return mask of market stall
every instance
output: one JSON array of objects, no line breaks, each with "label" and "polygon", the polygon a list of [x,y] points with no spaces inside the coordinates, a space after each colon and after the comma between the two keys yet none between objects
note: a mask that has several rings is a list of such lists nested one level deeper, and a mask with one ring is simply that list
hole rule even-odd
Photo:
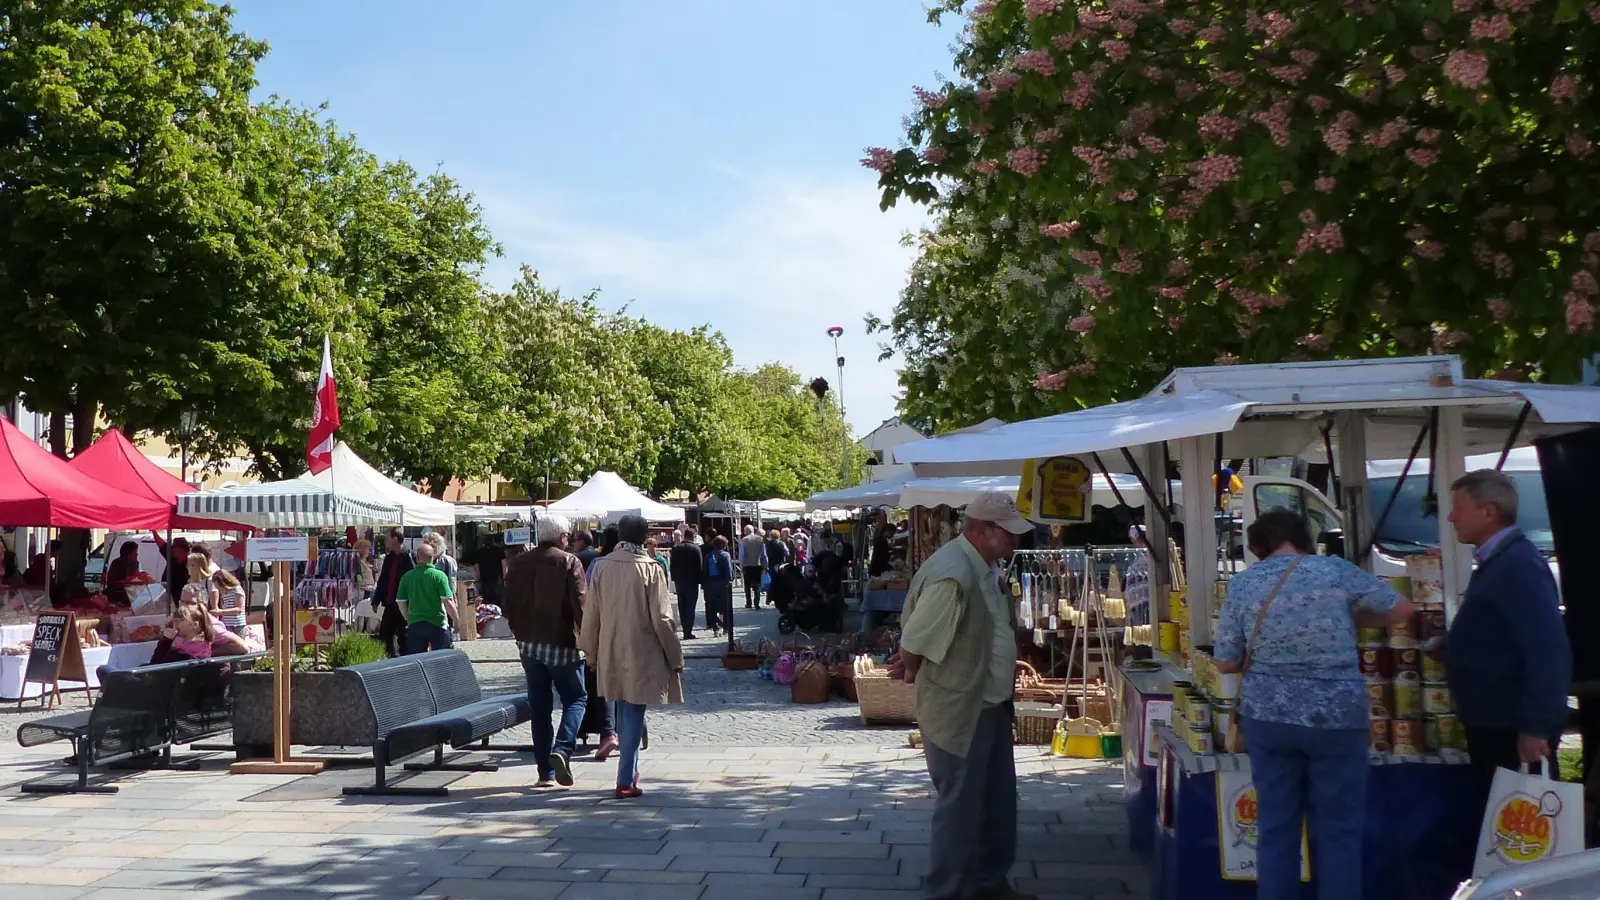
[{"label": "market stall", "polygon": [[624,515],[639,514],[651,522],[669,522],[680,523],[684,521],[684,509],[658,502],[631,487],[617,473],[601,471],[595,474],[571,494],[547,506],[549,513],[576,519],[598,520],[603,522],[617,519]]},{"label": "market stall", "polygon": [[[1016,473],[1029,459],[1072,457],[1088,468],[1131,472],[1147,490],[1175,459],[1181,471],[1181,523],[1164,502],[1146,519],[1152,552],[1147,587],[1160,634],[1156,658],[1119,668],[1130,845],[1153,856],[1159,896],[1223,897],[1253,893],[1251,866],[1241,861],[1254,850],[1254,830],[1227,817],[1253,808],[1247,760],[1210,751],[1219,711],[1227,715],[1238,684],[1208,679],[1207,655],[1222,590],[1214,511],[1221,493],[1216,477],[1229,458],[1313,457],[1332,464],[1339,480],[1338,517],[1353,562],[1370,565],[1373,514],[1367,494],[1367,459],[1413,457],[1423,445],[1431,446],[1432,483],[1447,485],[1462,474],[1468,452],[1508,451],[1518,444],[1600,422],[1600,389],[1467,380],[1455,357],[1179,369],[1139,400],[898,447],[895,457],[919,475]],[[1470,772],[1451,745],[1447,694],[1431,720],[1369,674],[1374,696],[1374,790],[1370,792],[1367,848],[1383,847],[1367,867],[1368,896],[1436,898],[1441,885],[1466,878],[1478,823],[1458,805]],[[1450,491],[1437,491],[1439,536],[1437,585],[1421,601],[1427,620],[1445,628],[1470,573],[1471,555],[1449,528]],[[1285,505],[1305,511],[1306,493],[1276,493],[1255,487],[1245,497],[1246,510]],[[1167,538],[1182,525],[1183,563],[1174,560]],[[1427,877],[1393,877],[1406,859]]]}]

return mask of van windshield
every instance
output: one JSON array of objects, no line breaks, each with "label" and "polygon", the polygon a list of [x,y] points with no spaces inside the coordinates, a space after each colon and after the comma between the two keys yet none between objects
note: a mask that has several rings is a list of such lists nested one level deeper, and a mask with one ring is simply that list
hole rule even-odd
[{"label": "van windshield", "polygon": [[[1424,502],[1428,481],[1427,475],[1412,474],[1407,477],[1392,508],[1377,535],[1376,543],[1390,555],[1405,555],[1422,551],[1438,545],[1439,523],[1436,517],[1426,512]],[[1536,471],[1508,472],[1516,483],[1519,497],[1518,526],[1545,556],[1554,555],[1553,534],[1540,473]],[[1372,516],[1380,516],[1399,482],[1398,477],[1373,478],[1370,483]]]}]

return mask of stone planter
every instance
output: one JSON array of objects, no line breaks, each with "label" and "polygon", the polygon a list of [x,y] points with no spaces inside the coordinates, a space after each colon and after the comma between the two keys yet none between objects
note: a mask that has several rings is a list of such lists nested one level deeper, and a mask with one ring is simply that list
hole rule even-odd
[{"label": "stone planter", "polygon": [[[302,746],[340,746],[371,747],[375,740],[376,723],[359,679],[336,672],[296,672],[291,674],[291,743]],[[233,741],[240,758],[272,754],[272,673],[239,672],[232,676],[232,711]]]}]

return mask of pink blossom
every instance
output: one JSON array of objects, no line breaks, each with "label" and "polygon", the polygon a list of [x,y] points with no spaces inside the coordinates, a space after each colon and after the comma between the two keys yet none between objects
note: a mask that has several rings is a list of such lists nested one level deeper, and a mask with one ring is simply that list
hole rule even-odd
[{"label": "pink blossom", "polygon": [[1510,305],[1506,298],[1499,296],[1487,298],[1486,304],[1490,312],[1493,319],[1496,323],[1502,324],[1509,318],[1510,312]]},{"label": "pink blossom", "polygon": [[921,155],[923,160],[927,163],[933,165],[939,165],[946,161],[948,157],[948,150],[942,146],[933,145],[925,149]]},{"label": "pink blossom", "polygon": [[1446,246],[1439,242],[1426,240],[1416,243],[1413,252],[1419,257],[1430,260],[1436,260],[1442,258],[1446,253]]},{"label": "pink blossom", "polygon": [[1159,154],[1164,152],[1166,148],[1166,142],[1160,139],[1150,135],[1142,135],[1139,139],[1139,143],[1143,146],[1146,151],[1155,154]]},{"label": "pink blossom", "polygon": [[1048,237],[1069,238],[1075,235],[1081,226],[1077,220],[1055,223],[1043,226],[1039,229],[1041,234]]},{"label": "pink blossom", "polygon": [[1221,42],[1225,36],[1225,32],[1221,25],[1215,24],[1211,24],[1202,29],[1197,33],[1200,40],[1208,44],[1213,44]]},{"label": "pink blossom", "polygon": [[1190,182],[1197,191],[1208,192],[1223,184],[1237,179],[1241,168],[1240,156],[1218,155],[1194,162],[1190,166],[1191,173]]},{"label": "pink blossom", "polygon": [[1197,86],[1189,82],[1178,82],[1174,88],[1175,94],[1178,100],[1186,102],[1192,99],[1197,94],[1198,90]]},{"label": "pink blossom", "polygon": [[1212,113],[1198,117],[1198,126],[1201,136],[1214,140],[1230,140],[1237,134],[1242,126],[1235,120],[1223,115]]},{"label": "pink blossom", "polygon": [[1325,334],[1309,334],[1302,337],[1297,341],[1298,345],[1312,351],[1325,351],[1331,344],[1331,337]]},{"label": "pink blossom", "polygon": [[1295,252],[1298,257],[1312,250],[1333,251],[1343,247],[1342,231],[1338,223],[1328,223],[1321,226],[1311,225],[1305,230],[1297,243]]},{"label": "pink blossom", "polygon": [[1167,320],[1169,328],[1176,331],[1182,327],[1184,320],[1184,316],[1180,315],[1171,315]]},{"label": "pink blossom", "polygon": [[[1104,300],[1111,296],[1113,289],[1098,275],[1084,275],[1077,278],[1077,283],[1098,300]],[[1093,318],[1088,316],[1089,320],[1089,328],[1093,326]],[[1075,324],[1084,317],[1080,317],[1073,320]],[[1073,324],[1069,323],[1069,328],[1073,328]]]},{"label": "pink blossom", "polygon": [[1053,127],[1036,131],[1034,137],[1035,144],[1052,143],[1061,138],[1061,130]]},{"label": "pink blossom", "polygon": [[1444,66],[1444,74],[1451,83],[1466,89],[1475,90],[1487,84],[1490,64],[1487,56],[1480,52],[1469,50],[1454,50],[1447,56]]},{"label": "pink blossom", "polygon": [[1351,146],[1351,138],[1349,132],[1337,126],[1330,126],[1323,129],[1322,133],[1326,146],[1338,155],[1343,156],[1347,154]]},{"label": "pink blossom", "polygon": [[1051,37],[1051,43],[1056,49],[1064,51],[1071,50],[1077,42],[1078,38],[1076,34],[1059,34]]},{"label": "pink blossom", "polygon": [[1504,13],[1491,16],[1480,16],[1472,21],[1470,29],[1471,36],[1475,39],[1502,42],[1510,38],[1512,31],[1509,19]]},{"label": "pink blossom", "polygon": [[1415,164],[1422,167],[1428,167],[1437,162],[1437,153],[1433,151],[1419,148],[1409,148],[1405,154],[1410,161]]},{"label": "pink blossom", "polygon": [[1317,213],[1311,209],[1304,209],[1298,215],[1299,220],[1302,224],[1313,225],[1318,221]]},{"label": "pink blossom", "polygon": [[1194,25],[1192,21],[1182,18],[1173,18],[1168,23],[1169,30],[1175,35],[1179,37],[1187,37],[1194,32]]},{"label": "pink blossom", "polygon": [[1582,158],[1590,154],[1593,149],[1593,142],[1581,134],[1575,132],[1567,134],[1565,141],[1566,150],[1575,157]]},{"label": "pink blossom", "polygon": [[1414,60],[1421,61],[1427,61],[1433,59],[1436,54],[1435,48],[1429,45],[1415,45],[1409,48],[1409,53]]},{"label": "pink blossom", "polygon": [[1494,5],[1498,9],[1510,12],[1519,13],[1526,12],[1533,7],[1534,0],[1494,0]]},{"label": "pink blossom", "polygon": [[1306,49],[1302,48],[1291,51],[1290,55],[1296,62],[1305,67],[1309,67],[1314,66],[1320,55],[1314,50]]},{"label": "pink blossom", "polygon": [[1325,193],[1331,192],[1336,187],[1336,179],[1331,176],[1321,176],[1316,179],[1314,183],[1314,187],[1317,191]]},{"label": "pink blossom", "polygon": [[1600,292],[1600,283],[1598,283],[1594,274],[1585,270],[1579,270],[1572,275],[1571,286],[1574,291],[1586,297],[1591,297]]},{"label": "pink blossom", "polygon": [[990,126],[986,123],[973,124],[970,129],[975,136],[982,137],[987,136],[991,131]]},{"label": "pink blossom", "polygon": [[1111,266],[1114,272],[1126,275],[1136,275],[1142,271],[1142,263],[1136,251],[1131,251],[1126,248],[1118,248],[1118,261]]},{"label": "pink blossom", "polygon": [[983,0],[972,8],[969,15],[974,19],[980,18],[988,15],[994,9],[997,4],[991,0]]},{"label": "pink blossom", "polygon": [[1291,116],[1291,106],[1290,101],[1282,100],[1274,104],[1270,110],[1258,112],[1252,115],[1253,120],[1266,126],[1275,145],[1286,148],[1289,144],[1291,137],[1289,127]]},{"label": "pink blossom", "polygon": [[1514,271],[1514,263],[1510,256],[1504,253],[1496,253],[1493,257],[1492,262],[1494,273],[1497,278],[1505,279],[1511,277]]},{"label": "pink blossom", "polygon": [[1213,79],[1227,87],[1234,88],[1238,88],[1244,85],[1246,78],[1242,72],[1230,70],[1222,70],[1217,72],[1213,75]]},{"label": "pink blossom", "polygon": [[1569,334],[1589,331],[1593,328],[1594,312],[1593,306],[1581,296],[1574,293],[1567,293],[1564,298],[1566,308],[1565,313],[1566,328]]},{"label": "pink blossom", "polygon": [[1178,300],[1183,298],[1187,293],[1187,289],[1182,286],[1162,286],[1157,289],[1157,294],[1164,299],[1173,300]]},{"label": "pink blossom", "polygon": [[972,167],[979,172],[983,174],[993,176],[998,172],[998,165],[994,160],[981,159],[973,162]]},{"label": "pink blossom", "polygon": [[1193,217],[1193,209],[1186,206],[1176,206],[1169,208],[1166,212],[1166,218],[1172,221],[1187,221]]},{"label": "pink blossom", "polygon": [[1417,130],[1415,136],[1418,141],[1424,144],[1432,145],[1437,143],[1442,133],[1437,128],[1425,127]]},{"label": "pink blossom", "polygon": [[1026,0],[1024,7],[1024,12],[1027,19],[1032,20],[1053,14],[1058,11],[1062,0]]},{"label": "pink blossom", "polygon": [[1169,74],[1166,70],[1156,66],[1148,66],[1143,69],[1143,73],[1147,79],[1153,82],[1160,82],[1166,80]]},{"label": "pink blossom", "polygon": [[895,155],[893,151],[879,147],[867,147],[863,152],[867,155],[860,160],[863,166],[885,175],[892,173],[895,168]]},{"label": "pink blossom", "polygon": [[1092,249],[1073,249],[1069,255],[1080,264],[1090,268],[1103,268],[1103,261],[1100,252]]},{"label": "pink blossom", "polygon": [[1225,352],[1218,355],[1214,360],[1214,364],[1220,366],[1237,365],[1239,362],[1239,356],[1229,352]]},{"label": "pink blossom", "polygon": [[1574,100],[1577,96],[1576,82],[1569,76],[1564,74],[1556,76],[1552,81],[1549,92],[1552,99],[1559,100]]},{"label": "pink blossom", "polygon": [[1292,193],[1295,189],[1295,185],[1293,181],[1287,180],[1281,180],[1279,183],[1279,187],[1281,192],[1286,195]]},{"label": "pink blossom", "polygon": [[1047,373],[1039,372],[1033,383],[1036,389],[1047,391],[1059,391],[1065,387],[1067,377],[1065,372]]},{"label": "pink blossom", "polygon": [[1592,23],[1596,24],[1600,24],[1600,3],[1591,3],[1587,8],[1587,13]]},{"label": "pink blossom", "polygon": [[974,97],[979,106],[985,108],[990,105],[997,94],[995,90],[984,88],[979,88],[974,90]]},{"label": "pink blossom", "polygon": [[1453,0],[1452,7],[1455,12],[1464,13],[1473,11],[1477,4],[1477,0]]},{"label": "pink blossom", "polygon": [[1305,98],[1307,105],[1311,107],[1313,111],[1319,114],[1323,112],[1331,105],[1331,101],[1327,98],[1319,95],[1310,95]]},{"label": "pink blossom", "polygon": [[1385,73],[1389,83],[1392,86],[1400,84],[1406,78],[1406,73],[1404,69],[1397,65],[1389,65],[1385,67]]},{"label": "pink blossom", "polygon": [[1273,11],[1266,14],[1265,19],[1266,32],[1270,41],[1277,41],[1287,36],[1296,26],[1296,21],[1280,12]]},{"label": "pink blossom", "polygon": [[1106,40],[1102,42],[1102,47],[1113,61],[1120,62],[1126,59],[1130,55],[1131,51],[1128,45],[1125,41],[1112,39],[1114,40]]},{"label": "pink blossom", "polygon": [[1079,24],[1088,29],[1098,29],[1107,23],[1110,17],[1105,15],[1098,14],[1087,8],[1079,9],[1078,16],[1078,20]]},{"label": "pink blossom", "polygon": [[941,91],[931,91],[917,86],[913,91],[921,106],[926,109],[934,109],[944,107],[948,100],[947,95]]},{"label": "pink blossom", "polygon": [[1289,65],[1285,66],[1273,67],[1268,71],[1275,77],[1293,86],[1299,84],[1306,76],[1306,71],[1304,67],[1297,65]]},{"label": "pink blossom", "polygon": [[1600,231],[1591,231],[1586,234],[1583,240],[1583,246],[1586,251],[1592,253],[1600,253]]},{"label": "pink blossom", "polygon": [[1074,87],[1063,92],[1063,102],[1077,109],[1083,109],[1091,103],[1095,95],[1095,78],[1083,72],[1074,72],[1073,77]]},{"label": "pink blossom", "polygon": [[1118,194],[1115,199],[1119,202],[1130,202],[1138,198],[1138,191],[1134,189],[1129,189]]},{"label": "pink blossom", "polygon": [[1096,370],[1096,364],[1091,361],[1086,361],[1069,367],[1065,370],[1068,377],[1073,376],[1092,375]]},{"label": "pink blossom", "polygon": [[1132,20],[1124,18],[1115,18],[1111,22],[1112,29],[1120,35],[1127,37],[1135,35],[1138,29],[1137,23]]},{"label": "pink blossom", "polygon": [[1367,139],[1369,143],[1381,149],[1389,146],[1404,137],[1410,131],[1410,122],[1403,117],[1398,117],[1382,125],[1378,130],[1368,135]]},{"label": "pink blossom", "polygon": [[1437,23],[1429,21],[1424,24],[1422,31],[1423,37],[1428,40],[1433,41],[1437,40],[1441,37],[1442,31],[1440,27]]},{"label": "pink blossom", "polygon": [[1036,174],[1044,164],[1046,156],[1043,151],[1033,148],[1024,147],[1010,151],[1007,156],[1008,167],[1026,177],[1030,177]]},{"label": "pink blossom", "polygon": [[1189,265],[1185,260],[1177,259],[1169,263],[1167,273],[1169,277],[1178,278],[1186,278],[1190,270]]},{"label": "pink blossom", "polygon": [[1055,60],[1047,50],[1028,50],[1018,55],[1012,64],[1018,69],[1031,71],[1044,76],[1053,76],[1057,70]]},{"label": "pink blossom", "polygon": [[996,91],[1007,91],[1021,81],[1021,76],[1015,72],[1007,70],[999,70],[989,74],[987,80],[990,87]]}]

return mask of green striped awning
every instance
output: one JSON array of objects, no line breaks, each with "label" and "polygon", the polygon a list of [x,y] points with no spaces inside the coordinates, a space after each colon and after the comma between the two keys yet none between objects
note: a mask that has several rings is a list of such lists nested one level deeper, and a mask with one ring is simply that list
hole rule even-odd
[{"label": "green striped awning", "polygon": [[260,528],[333,527],[366,524],[380,525],[396,523],[401,520],[401,509],[389,504],[339,495],[320,485],[304,480],[239,486],[179,495],[177,510],[182,515],[219,519]]}]

